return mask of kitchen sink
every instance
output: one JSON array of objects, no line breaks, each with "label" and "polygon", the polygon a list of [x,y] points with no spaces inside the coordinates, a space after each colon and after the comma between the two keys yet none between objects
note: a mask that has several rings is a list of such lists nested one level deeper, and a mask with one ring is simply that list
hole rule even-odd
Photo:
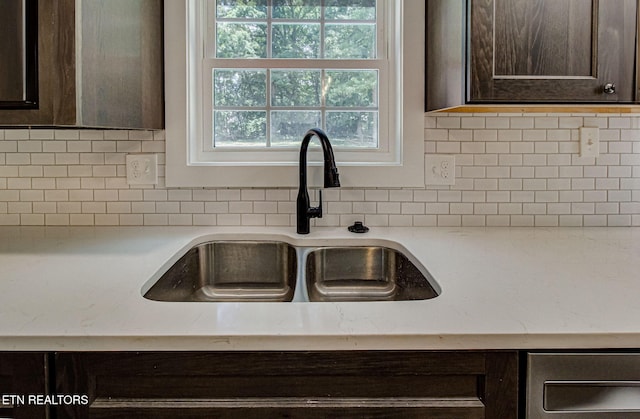
[{"label": "kitchen sink", "polygon": [[400,300],[420,300],[433,298],[438,295],[431,285],[431,281],[403,254],[390,248],[374,246],[364,247],[329,247],[316,249],[309,252],[306,259],[306,285],[310,301],[377,301]]},{"label": "kitchen sink", "polygon": [[382,246],[294,246],[282,241],[243,241],[223,240],[208,242],[194,246],[175,262],[144,294],[145,298],[157,301],[190,302],[200,301],[219,302],[332,302],[423,300],[438,296],[437,284],[426,269],[417,267],[403,252]]},{"label": "kitchen sink", "polygon": [[160,301],[209,301],[213,302],[232,301],[265,301],[284,302],[292,300],[296,286],[297,268],[296,249],[292,246],[283,242],[255,241],[217,241],[201,244],[191,249],[174,264],[143,296],[148,299]]}]

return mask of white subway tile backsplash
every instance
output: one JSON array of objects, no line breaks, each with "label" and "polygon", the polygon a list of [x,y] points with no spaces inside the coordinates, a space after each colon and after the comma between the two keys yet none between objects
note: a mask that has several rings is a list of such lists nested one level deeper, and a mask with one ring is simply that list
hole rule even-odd
[{"label": "white subway tile backsplash", "polygon": [[352,209],[354,213],[358,213],[368,215],[377,214],[377,210],[376,203],[372,202],[353,202],[353,207]]},{"label": "white subway tile backsplash", "polygon": [[59,202],[55,202],[57,210],[57,213],[70,214],[76,214],[81,212],[81,202],[67,202],[61,201]]},{"label": "white subway tile backsplash", "polygon": [[436,117],[436,127],[441,128],[446,128],[450,129],[461,128],[461,118],[456,116],[442,116],[440,117]]},{"label": "white subway tile backsplash", "polygon": [[550,129],[557,129],[559,126],[559,118],[557,117],[536,117],[534,121],[534,127],[537,129],[543,128]]},{"label": "white subway tile backsplash", "polygon": [[537,143],[529,142],[514,142],[510,144],[510,151],[511,153],[522,154],[530,154],[534,153],[534,145]]},{"label": "white subway tile backsplash", "polygon": [[477,154],[481,154],[485,153],[485,143],[483,142],[465,142],[461,143],[461,148],[460,152],[463,153]]},{"label": "white subway tile backsplash", "polygon": [[496,130],[488,129],[486,130],[475,130],[473,134],[473,141],[482,142],[494,142],[498,140],[498,131]]},{"label": "white subway tile backsplash", "polygon": [[[340,200],[353,202],[360,201],[364,201],[365,194],[363,190],[355,189],[349,190],[351,189],[340,189]],[[338,191],[336,188],[334,191]]]},{"label": "white subway tile backsplash", "polygon": [[547,130],[524,130],[523,133],[522,137],[523,141],[546,141],[547,137]]},{"label": "white subway tile backsplash", "polygon": [[474,204],[470,203],[453,203],[449,204],[449,213],[460,214],[464,215],[469,214],[473,214],[474,208]]},{"label": "white subway tile backsplash", "polygon": [[[270,214],[278,213],[277,208],[278,210],[277,202],[269,201],[258,201],[254,203],[254,208],[253,208],[255,213]],[[375,203],[371,203],[374,207],[374,214],[375,212]]]},{"label": "white subway tile backsplash", "polygon": [[265,195],[266,195],[264,190],[256,189],[247,189],[245,190],[241,190],[241,195],[240,199],[244,201],[264,201],[265,199]]},{"label": "white subway tile backsplash", "polygon": [[368,201],[382,202],[390,200],[389,199],[389,191],[387,190],[365,190],[365,200]]},{"label": "white subway tile backsplash", "polygon": [[50,202],[34,202],[33,205],[33,212],[36,213],[43,213],[47,214],[48,213],[52,214],[56,213],[56,203]]},{"label": "white subway tile backsplash", "polygon": [[486,217],[483,215],[463,215],[462,218],[462,224],[466,226],[475,227],[485,226],[486,224]]},{"label": "white subway tile backsplash", "polygon": [[576,129],[583,126],[584,122],[584,118],[580,117],[570,116],[572,117],[560,117],[559,120],[559,128],[569,128]]},{"label": "white subway tile backsplash", "polygon": [[401,204],[398,202],[378,202],[377,205],[377,213],[380,214],[386,214],[391,215],[400,214],[401,212]]},{"label": "white subway tile backsplash", "polygon": [[[607,191],[606,190],[607,198],[605,201],[619,202],[622,203],[632,201],[632,191],[624,190],[611,190]],[[596,191],[599,193],[602,193],[606,191]]]},{"label": "white subway tile backsplash", "polygon": [[[380,188],[376,189],[343,188],[324,190],[324,218],[311,220],[315,226],[343,226],[358,220],[375,226],[640,226],[640,118],[614,114],[505,114],[442,114],[425,116],[425,149],[428,153],[456,154],[456,184],[452,186],[428,186],[423,189]],[[164,131],[8,129],[0,131],[0,225],[266,225],[295,226],[295,202],[297,190],[291,188],[173,189],[164,187]],[[130,186],[126,183],[125,154],[140,151],[159,154],[159,183],[155,186]],[[600,127],[601,153],[598,158],[579,158],[578,129],[582,126]],[[312,190],[312,199],[317,201],[317,191]]]},{"label": "white subway tile backsplash", "polygon": [[180,202],[156,202],[156,213],[176,214],[180,212]]},{"label": "white subway tile backsplash", "polygon": [[512,129],[510,130],[499,130],[498,133],[498,141],[505,142],[519,142],[523,140],[522,131],[520,130]]},{"label": "white subway tile backsplash", "polygon": [[522,116],[515,116],[510,118],[510,129],[534,129],[534,118],[529,116],[526,117]]},{"label": "white subway tile backsplash", "polygon": [[491,129],[506,129],[510,127],[510,118],[506,117],[486,117],[485,120],[485,124],[486,128]]},{"label": "white subway tile backsplash", "polygon": [[436,151],[437,153],[446,154],[458,154],[462,151],[461,150],[460,142],[452,141],[449,141],[445,142],[437,142],[436,147]]},{"label": "white subway tile backsplash", "polygon": [[533,178],[535,175],[535,167],[529,166],[522,166],[520,167],[512,167],[510,172],[511,174],[510,178],[515,179]]},{"label": "white subway tile backsplash", "polygon": [[343,214],[349,214],[353,212],[352,203],[353,202],[328,202],[328,212],[340,215]]},{"label": "white subway tile backsplash", "polygon": [[485,128],[485,123],[486,125],[485,118],[483,117],[465,117],[461,118],[461,128],[480,129]]},{"label": "white subway tile backsplash", "polygon": [[266,218],[264,214],[242,214],[241,217],[241,225],[246,226],[262,226],[266,225]]},{"label": "white subway tile backsplash", "polygon": [[611,117],[608,122],[609,126],[609,128],[631,128],[631,118],[627,117]]},{"label": "white subway tile backsplash", "polygon": [[25,129],[17,129],[13,130],[9,129],[4,131],[4,139],[7,140],[29,140],[30,138],[30,134],[29,130]]},{"label": "white subway tile backsplash", "polygon": [[[218,214],[229,213],[229,202],[204,202],[205,209],[205,213],[212,214]],[[283,213],[281,212],[278,204],[276,208],[276,212]],[[157,211],[159,208],[157,207],[163,203],[157,202],[156,205]]]},{"label": "white subway tile backsplash", "polygon": [[429,214],[450,214],[450,204],[446,203],[429,203],[431,204],[427,204],[424,210],[416,212],[416,214],[424,213]]},{"label": "white subway tile backsplash", "polygon": [[[70,201],[74,202],[93,201],[94,199],[94,190],[69,190],[66,199],[47,199],[46,194],[44,198],[48,201],[50,200],[59,201]],[[52,197],[56,197],[52,193]],[[45,195],[46,193],[49,191],[45,191]],[[62,195],[61,198],[65,198]],[[65,191],[59,191],[62,192],[67,192]]]},{"label": "white subway tile backsplash", "polygon": [[534,150],[535,148],[535,154],[555,154],[559,152],[559,146],[558,142],[547,141],[545,142],[538,142],[534,143],[535,145]]},{"label": "white subway tile backsplash", "polygon": [[571,204],[567,203],[550,203],[546,205],[546,210],[547,214],[560,215],[567,214],[571,214]]},{"label": "white subway tile backsplash", "polygon": [[523,163],[523,158],[522,154],[503,154],[499,156],[499,165],[504,166],[521,166]]},{"label": "white subway tile backsplash", "polygon": [[473,141],[473,130],[448,130],[448,136],[443,136],[442,141],[450,140],[451,141],[458,141],[464,143]]}]

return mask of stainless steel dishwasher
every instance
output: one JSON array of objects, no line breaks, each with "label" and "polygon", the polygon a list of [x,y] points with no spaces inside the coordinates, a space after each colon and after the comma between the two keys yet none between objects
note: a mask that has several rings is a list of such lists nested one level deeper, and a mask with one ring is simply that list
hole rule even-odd
[{"label": "stainless steel dishwasher", "polygon": [[526,407],[527,419],[548,418],[579,419],[617,419],[640,418],[640,353],[600,353],[529,353],[527,357],[527,390]]}]

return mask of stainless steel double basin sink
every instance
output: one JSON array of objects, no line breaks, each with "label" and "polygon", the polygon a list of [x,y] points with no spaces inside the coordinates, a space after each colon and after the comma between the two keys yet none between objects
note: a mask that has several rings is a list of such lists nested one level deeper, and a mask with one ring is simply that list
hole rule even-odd
[{"label": "stainless steel double basin sink", "polygon": [[144,294],[145,298],[158,301],[259,302],[322,302],[423,300],[433,298],[439,294],[439,287],[426,269],[418,267],[402,252],[383,246],[296,246],[280,241],[221,241],[202,243],[192,248],[166,271]]}]

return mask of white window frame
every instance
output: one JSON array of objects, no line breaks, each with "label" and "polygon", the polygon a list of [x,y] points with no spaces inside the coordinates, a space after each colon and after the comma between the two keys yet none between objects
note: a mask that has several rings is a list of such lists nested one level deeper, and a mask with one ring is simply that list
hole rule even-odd
[{"label": "white window frame", "polygon": [[[208,111],[201,106],[204,97],[200,93],[204,83],[202,62],[204,43],[201,34],[193,29],[199,0],[165,2],[165,84],[166,106],[166,186],[171,187],[296,187],[298,182],[298,150],[264,151],[279,157],[270,160],[253,151],[232,151],[236,156],[203,162],[196,150],[202,149],[204,128],[203,114]],[[380,94],[380,114],[385,108],[385,131],[378,134],[389,138],[389,146],[374,151],[358,150],[334,150],[343,187],[424,187],[424,2],[417,0],[381,0],[398,9],[389,27],[396,28],[395,45],[386,45],[388,56],[394,55],[398,58],[389,62],[390,84],[397,86],[389,99]],[[310,185],[321,185],[321,170],[309,168]],[[310,165],[321,165],[321,158],[310,153]],[[247,159],[237,159],[238,152]]]},{"label": "white window frame", "polygon": [[[202,93],[201,102],[205,114],[211,115],[214,110],[211,70],[216,69],[263,70],[317,70],[321,72],[335,70],[377,70],[379,80],[375,108],[362,107],[359,111],[375,111],[377,115],[377,147],[335,147],[334,151],[343,164],[376,162],[381,163],[398,161],[396,148],[389,145],[391,139],[395,143],[395,119],[390,117],[389,107],[396,107],[394,102],[396,95],[390,92],[389,82],[392,78],[387,57],[387,38],[385,30],[388,26],[393,32],[393,20],[389,26],[384,22],[397,11],[397,3],[383,0],[378,7],[375,21],[361,21],[365,23],[376,23],[376,57],[372,59],[287,59],[271,58],[269,45],[267,48],[268,58],[249,59],[245,58],[215,58],[215,11],[207,8],[215,7],[215,0],[197,1],[188,11],[190,24],[196,27],[200,25],[202,29],[195,31],[194,36],[198,36],[208,30],[208,35],[203,38],[196,38],[196,43],[202,43],[205,57],[202,61],[202,74],[195,80],[194,91],[198,94]],[[204,118],[203,123],[202,147],[192,146],[189,150],[191,164],[230,164],[237,163],[291,165],[298,160],[299,147],[260,147],[226,146],[214,148],[212,143],[213,118]],[[266,98],[267,119],[269,122],[271,110],[288,111],[287,107],[281,108],[271,106],[269,97]],[[303,110],[321,111],[322,107],[312,107]],[[320,24],[321,19],[302,21]],[[192,56],[191,61],[197,63],[200,56]],[[270,137],[270,127],[267,121],[267,137]],[[267,80],[267,96],[271,88]],[[328,21],[327,23],[335,23],[340,21]],[[381,102],[378,98],[386,98]]]}]

